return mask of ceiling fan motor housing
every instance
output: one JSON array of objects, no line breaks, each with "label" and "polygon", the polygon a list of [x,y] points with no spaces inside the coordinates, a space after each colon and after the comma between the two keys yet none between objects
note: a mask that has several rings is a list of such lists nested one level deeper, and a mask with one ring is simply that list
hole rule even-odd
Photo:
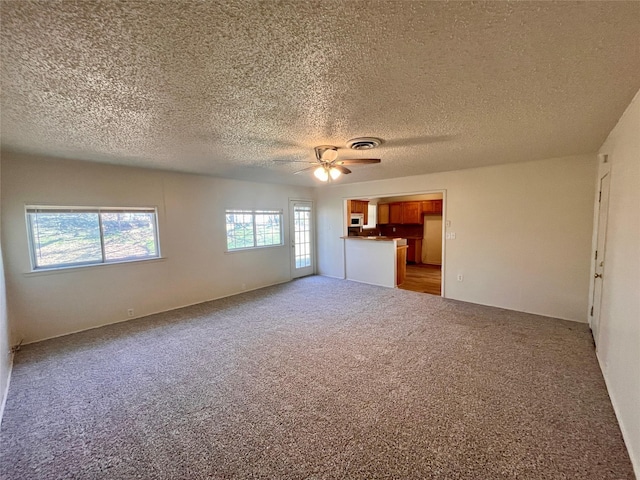
[{"label": "ceiling fan motor housing", "polygon": [[316,155],[318,161],[323,162],[330,162],[334,160],[337,156],[337,147],[329,145],[323,145],[315,147]]}]

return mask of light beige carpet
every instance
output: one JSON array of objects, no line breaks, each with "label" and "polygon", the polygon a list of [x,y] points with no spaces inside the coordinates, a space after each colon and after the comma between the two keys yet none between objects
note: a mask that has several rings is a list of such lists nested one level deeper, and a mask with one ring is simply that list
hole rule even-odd
[{"label": "light beige carpet", "polygon": [[633,473],[596,359],[587,325],[442,299],[434,296],[319,277],[310,277],[282,285],[27,346],[17,354],[0,437],[0,476],[4,479],[77,479],[328,478],[537,479],[632,479]]}]

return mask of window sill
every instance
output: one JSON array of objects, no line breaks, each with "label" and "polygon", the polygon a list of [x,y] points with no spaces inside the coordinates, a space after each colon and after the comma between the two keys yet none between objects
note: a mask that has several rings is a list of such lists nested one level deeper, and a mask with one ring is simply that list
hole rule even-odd
[{"label": "window sill", "polygon": [[272,245],[253,247],[249,247],[229,250],[225,250],[224,253],[227,254],[233,254],[242,252],[255,251],[263,250],[268,249],[283,247],[286,246],[283,244],[280,244],[276,245]]},{"label": "window sill", "polygon": [[93,264],[68,266],[45,268],[24,272],[24,276],[36,276],[56,274],[69,273],[80,270],[95,268],[111,267],[134,264],[163,262],[167,260],[167,257],[153,257],[155,258],[136,259],[113,262]]}]

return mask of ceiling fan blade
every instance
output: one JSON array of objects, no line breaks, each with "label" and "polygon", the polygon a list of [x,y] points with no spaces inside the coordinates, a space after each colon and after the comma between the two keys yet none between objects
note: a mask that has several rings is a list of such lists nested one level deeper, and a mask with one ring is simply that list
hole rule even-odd
[{"label": "ceiling fan blade", "polygon": [[341,165],[335,164],[330,167],[338,170],[343,174],[347,174],[351,173],[351,170]]},{"label": "ceiling fan blade", "polygon": [[311,170],[317,168],[317,165],[312,165],[312,166],[293,172],[293,174],[297,174]]},{"label": "ceiling fan blade", "polygon": [[381,162],[381,159],[359,158],[361,159],[348,159],[340,160],[336,161],[336,164],[343,165],[367,164],[376,164]]}]

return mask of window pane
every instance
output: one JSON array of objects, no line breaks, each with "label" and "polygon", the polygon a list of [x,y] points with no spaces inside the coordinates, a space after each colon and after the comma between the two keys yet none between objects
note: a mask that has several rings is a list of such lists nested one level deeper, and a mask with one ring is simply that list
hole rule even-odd
[{"label": "window pane", "polygon": [[227,213],[226,218],[227,242],[227,246],[228,250],[252,247],[254,246],[253,217],[251,214],[241,213]]},{"label": "window pane", "polygon": [[283,213],[279,210],[226,210],[226,216],[227,250],[235,250],[244,248],[263,247],[283,244],[282,229]]},{"label": "window pane", "polygon": [[281,216],[278,214],[256,214],[256,245],[259,246],[278,245],[282,243],[280,221]]},{"label": "window pane", "polygon": [[102,257],[99,222],[97,213],[28,213],[29,218],[35,263],[34,268],[84,263],[102,263]]},{"label": "window pane", "polygon": [[156,243],[155,224],[155,213],[125,212],[116,213],[101,213],[102,224],[104,237],[105,261],[111,261],[150,257],[158,257],[158,251]]}]

